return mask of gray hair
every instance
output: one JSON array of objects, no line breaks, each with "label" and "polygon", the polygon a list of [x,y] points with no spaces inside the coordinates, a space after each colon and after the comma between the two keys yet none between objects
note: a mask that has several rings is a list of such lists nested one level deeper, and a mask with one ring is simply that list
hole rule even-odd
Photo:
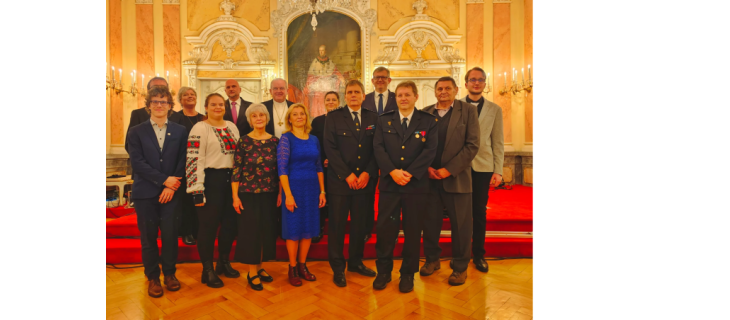
[{"label": "gray hair", "polygon": [[253,124],[251,123],[251,119],[250,115],[254,113],[263,113],[266,117],[266,124],[268,124],[271,119],[270,120],[270,115],[265,105],[261,103],[254,103],[250,105],[249,105],[245,112],[245,115],[250,126],[253,128]]},{"label": "gray hair", "polygon": [[288,82],[285,79],[281,78],[277,78],[273,79],[270,83],[270,89],[274,88],[273,87],[273,82],[279,80],[284,81],[288,86]]},{"label": "gray hair", "polygon": [[381,66],[374,69],[373,73],[373,77],[377,72],[385,71],[387,72],[387,76],[390,77],[390,70],[385,67]]},{"label": "gray hair", "polygon": [[192,90],[195,94],[197,98],[197,93],[194,88],[190,87],[185,87],[185,86],[180,88],[177,95],[178,100],[182,106],[182,103],[183,105],[182,98],[183,94],[190,90]]}]

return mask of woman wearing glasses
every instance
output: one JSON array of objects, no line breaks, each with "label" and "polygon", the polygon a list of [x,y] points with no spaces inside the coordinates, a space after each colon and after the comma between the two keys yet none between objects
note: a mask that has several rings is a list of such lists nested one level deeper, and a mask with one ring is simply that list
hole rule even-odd
[{"label": "woman wearing glasses", "polygon": [[[229,121],[222,120],[225,113],[225,100],[220,94],[214,93],[207,96],[205,106],[208,118],[193,127],[188,138],[186,167],[187,193],[191,193],[197,210],[199,224],[197,247],[203,267],[201,282],[206,283],[209,287],[218,288],[224,285],[217,274],[223,274],[229,278],[236,278],[240,276],[239,272],[233,269],[228,261],[237,228],[237,215],[232,205],[231,173],[234,162],[234,156],[239,133],[236,125]],[[213,269],[213,259],[216,233],[220,225],[220,235],[218,241],[218,252],[219,258],[215,269]]]}]

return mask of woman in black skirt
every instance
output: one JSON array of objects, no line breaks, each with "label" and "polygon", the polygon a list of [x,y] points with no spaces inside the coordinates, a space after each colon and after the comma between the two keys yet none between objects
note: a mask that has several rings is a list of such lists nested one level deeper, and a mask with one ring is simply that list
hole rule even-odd
[{"label": "woman in black skirt", "polygon": [[281,204],[281,198],[277,168],[277,148],[279,139],[265,131],[267,124],[270,120],[269,112],[263,104],[257,103],[249,106],[246,111],[246,118],[253,129],[251,133],[240,138],[238,143],[233,170],[232,181],[233,206],[239,215],[238,224],[238,233],[235,260],[245,264],[249,265],[248,281],[252,289],[260,291],[263,287],[261,281],[272,282],[273,278],[261,266],[262,261],[275,259],[275,244],[277,235],[276,222],[276,208]]},{"label": "woman in black skirt", "polygon": [[[209,287],[218,288],[224,285],[217,274],[223,274],[229,278],[238,278],[241,274],[231,267],[229,260],[232,244],[236,237],[237,221],[237,215],[232,205],[231,192],[231,177],[236,147],[239,135],[238,129],[234,123],[222,119],[225,113],[225,100],[220,94],[214,93],[207,96],[205,103],[207,119],[194,125],[188,138],[186,169],[187,193],[191,193],[197,210],[199,225],[197,247],[203,267],[201,282],[206,283]],[[216,235],[220,226],[220,233],[218,240],[218,262],[214,270],[213,262]]]}]

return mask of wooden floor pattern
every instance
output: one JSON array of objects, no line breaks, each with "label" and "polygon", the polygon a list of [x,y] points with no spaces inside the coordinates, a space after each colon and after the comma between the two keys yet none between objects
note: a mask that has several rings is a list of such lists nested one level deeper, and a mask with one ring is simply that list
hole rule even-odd
[{"label": "wooden floor pattern", "polygon": [[[383,290],[377,291],[372,288],[373,278],[365,277],[353,272],[346,272],[348,286],[344,288],[336,287],[332,281],[332,271],[327,261],[312,261],[307,263],[309,270],[319,278],[315,282],[305,282],[302,287],[293,287],[287,282],[287,262],[264,262],[264,268],[276,279],[271,283],[264,283],[264,291],[254,291],[248,286],[246,275],[247,265],[232,263],[233,267],[241,272],[242,276],[236,279],[222,278],[225,284],[223,288],[214,289],[200,283],[202,267],[199,263],[178,264],[177,275],[182,287],[178,292],[165,291],[162,298],[150,298],[146,292],[147,284],[142,268],[124,269],[106,268],[106,319],[352,319],[532,319],[532,259],[511,259],[498,261],[489,261],[490,269],[489,273],[480,273],[470,262],[466,284],[454,287],[447,284],[450,271],[448,260],[441,262],[441,269],[426,278],[415,274],[415,290],[403,295],[398,290],[400,260],[394,261],[393,281]],[[375,270],[375,260],[364,260],[365,265]]]}]

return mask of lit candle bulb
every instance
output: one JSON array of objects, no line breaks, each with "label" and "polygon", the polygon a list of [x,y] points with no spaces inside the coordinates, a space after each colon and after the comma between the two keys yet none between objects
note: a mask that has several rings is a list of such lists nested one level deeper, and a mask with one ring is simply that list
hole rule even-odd
[{"label": "lit candle bulb", "polygon": [[120,75],[120,82],[124,81],[122,79],[122,69],[121,68],[119,69]]},{"label": "lit candle bulb", "polygon": [[112,66],[112,80],[114,83],[115,79],[115,68],[116,67]]},{"label": "lit candle bulb", "polygon": [[513,69],[512,78],[512,82],[513,86],[515,84],[515,80],[517,79],[515,79],[516,71],[514,67]]},{"label": "lit candle bulb", "polygon": [[521,69],[521,75],[522,81],[524,84],[524,68]]},{"label": "lit candle bulb", "polygon": [[505,71],[504,73],[504,86],[505,90],[507,86],[506,83],[506,78],[507,80],[506,76],[507,74]]},{"label": "lit candle bulb", "polygon": [[531,73],[531,65],[528,65],[528,78],[529,82],[532,82]]},{"label": "lit candle bulb", "polygon": [[144,80],[145,76],[143,73],[141,76],[143,84],[146,82]]}]

